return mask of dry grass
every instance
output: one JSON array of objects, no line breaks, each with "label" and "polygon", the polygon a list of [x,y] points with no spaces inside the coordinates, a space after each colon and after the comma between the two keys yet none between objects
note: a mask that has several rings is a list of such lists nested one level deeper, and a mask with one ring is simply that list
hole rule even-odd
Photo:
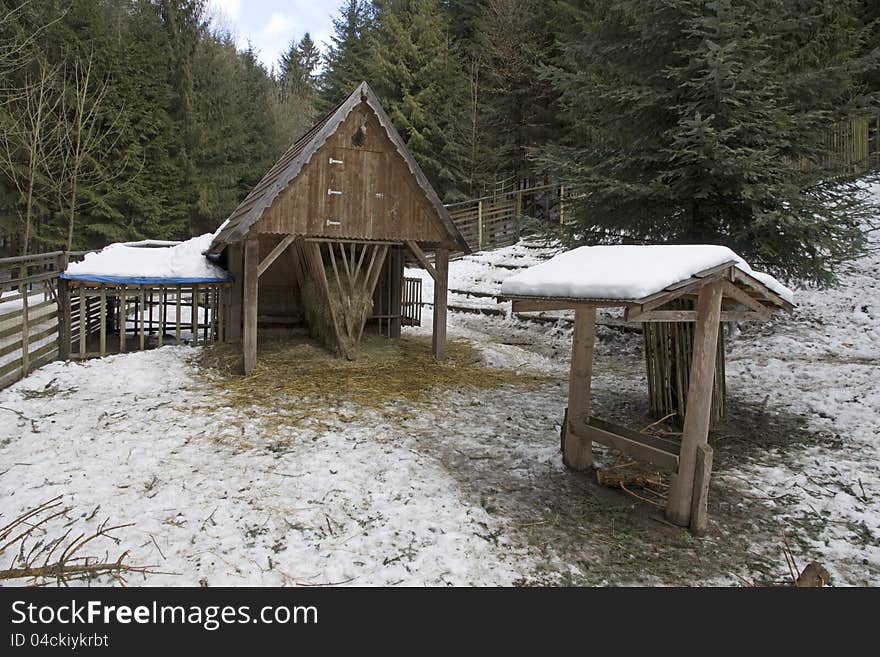
[{"label": "dry grass", "polygon": [[[296,419],[320,421],[347,402],[360,406],[381,410],[387,415],[391,403],[402,401],[420,403],[428,402],[436,392],[454,389],[482,390],[507,386],[532,387],[550,379],[486,366],[479,352],[466,341],[450,341],[447,360],[439,363],[433,359],[429,341],[425,339],[408,339],[390,340],[374,335],[365,335],[356,361],[348,361],[334,356],[315,341],[288,333],[261,334],[257,367],[250,376],[241,376],[241,353],[236,345],[216,344],[203,350],[202,363],[221,374],[214,383],[229,406],[242,408],[261,407],[276,411],[286,424],[297,424]],[[400,409],[395,408],[394,414],[408,415]],[[262,420],[272,421],[267,413]]]}]

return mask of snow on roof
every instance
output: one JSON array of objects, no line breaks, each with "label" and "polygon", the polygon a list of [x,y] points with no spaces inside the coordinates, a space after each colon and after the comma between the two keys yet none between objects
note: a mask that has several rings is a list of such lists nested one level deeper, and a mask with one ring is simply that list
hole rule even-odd
[{"label": "snow on roof", "polygon": [[208,233],[170,246],[157,246],[152,243],[135,246],[130,243],[117,243],[109,245],[100,251],[86,254],[82,261],[69,264],[62,277],[67,279],[117,283],[147,284],[156,283],[198,283],[221,282],[229,279],[227,272],[210,261],[204,254],[213,240],[213,234]]},{"label": "snow on roof", "polygon": [[793,292],[768,274],[753,271],[747,263],[729,248],[715,245],[607,245],[581,247],[560,254],[507,279],[500,290],[502,295],[550,298],[627,300],[638,300],[661,291],[671,285],[685,280],[697,273],[730,262],[735,262],[737,267],[758,280],[785,300],[792,302]]}]

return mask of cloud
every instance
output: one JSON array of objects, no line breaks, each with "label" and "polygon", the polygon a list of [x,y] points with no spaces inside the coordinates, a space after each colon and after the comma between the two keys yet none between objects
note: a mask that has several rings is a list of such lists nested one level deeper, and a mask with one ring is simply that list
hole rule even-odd
[{"label": "cloud", "polygon": [[239,19],[241,7],[241,0],[209,0],[208,5],[210,11],[220,13],[222,16],[231,21],[236,21]]}]

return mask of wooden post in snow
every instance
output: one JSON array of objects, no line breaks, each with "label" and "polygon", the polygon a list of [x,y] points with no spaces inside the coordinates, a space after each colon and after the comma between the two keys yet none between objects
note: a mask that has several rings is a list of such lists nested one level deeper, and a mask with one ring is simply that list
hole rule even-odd
[{"label": "wooden post in snow", "polygon": [[[688,400],[683,432],[678,473],[673,478],[669,492],[666,514],[668,520],[683,527],[690,524],[698,449],[707,443],[715,369],[715,363],[721,307],[723,283],[718,280],[702,286],[699,293],[693,354],[688,391]],[[707,480],[703,485],[708,486]]]},{"label": "wooden post in snow", "polygon": [[448,278],[448,261],[449,253],[447,249],[438,249],[435,255],[434,267],[436,274],[434,285],[433,315],[432,350],[436,360],[445,360],[447,351],[447,342],[446,338],[447,320]]},{"label": "wooden post in snow", "polygon": [[229,291],[228,302],[226,306],[226,317],[225,340],[228,344],[241,342],[242,320],[243,284],[243,267],[242,248],[238,243],[228,245],[228,269],[233,278]]},{"label": "wooden post in snow", "polygon": [[572,428],[582,422],[588,423],[591,410],[591,385],[596,319],[596,308],[589,307],[576,309],[570,373],[568,407],[563,448],[563,461],[568,467],[580,471],[592,467],[592,442],[584,436],[578,434]]},{"label": "wooden post in snow", "polygon": [[[72,338],[71,337],[71,299],[69,282],[66,279],[58,278],[58,293],[57,298],[59,323],[58,334],[58,343],[59,359],[64,360],[68,360],[70,356]],[[56,268],[59,273],[63,273],[67,268],[69,257],[67,251],[59,256],[56,264]]]},{"label": "wooden post in snow", "polygon": [[254,370],[257,361],[258,299],[259,240],[255,236],[246,240],[244,251],[243,300],[243,335],[242,342],[244,366],[244,373],[249,374]]}]

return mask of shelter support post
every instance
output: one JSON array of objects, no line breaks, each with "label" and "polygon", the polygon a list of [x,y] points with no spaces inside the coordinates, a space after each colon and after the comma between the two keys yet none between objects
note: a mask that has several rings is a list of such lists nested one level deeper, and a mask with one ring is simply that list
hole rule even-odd
[{"label": "shelter support post", "polygon": [[445,360],[447,352],[447,341],[446,337],[447,323],[448,275],[449,250],[445,249],[438,249],[435,255],[434,269],[436,273],[434,285],[433,314],[432,349],[435,360]]},{"label": "shelter support post", "polygon": [[575,428],[589,421],[591,408],[591,385],[593,358],[595,339],[596,307],[581,307],[576,310],[570,372],[568,407],[563,445],[563,461],[569,468],[580,471],[588,469],[592,466],[592,441]]},{"label": "shelter support post", "polygon": [[[698,453],[707,443],[710,420],[717,345],[723,287],[719,279],[703,286],[699,292],[693,354],[688,391],[688,402],[684,423],[678,473],[673,477],[669,492],[666,514],[668,520],[681,526],[688,526],[692,519],[692,505],[694,501]],[[709,472],[703,472],[699,482],[701,489],[708,490]]]},{"label": "shelter support post", "polygon": [[255,237],[246,241],[244,249],[243,304],[243,330],[242,343],[244,367],[244,374],[249,374],[254,370],[257,362],[258,300],[258,291],[259,241]]},{"label": "shelter support post", "polygon": [[224,335],[226,343],[237,343],[241,341],[243,287],[243,267],[242,250],[239,244],[231,244],[228,248],[228,269],[233,279],[228,292],[228,302],[225,306],[225,330]]}]

